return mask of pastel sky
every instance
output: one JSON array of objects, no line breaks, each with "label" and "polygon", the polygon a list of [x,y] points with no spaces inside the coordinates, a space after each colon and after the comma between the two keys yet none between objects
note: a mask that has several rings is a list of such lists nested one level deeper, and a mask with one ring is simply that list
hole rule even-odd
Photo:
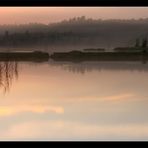
[{"label": "pastel sky", "polygon": [[99,19],[97,18],[106,19],[117,19],[122,18],[120,19],[141,18],[147,18],[148,16],[148,8],[146,7],[1,7],[0,10],[0,24],[20,24],[36,22],[39,23],[47,23],[60,21],[64,19],[68,19],[72,17],[78,16],[82,16],[83,15],[89,18]]}]

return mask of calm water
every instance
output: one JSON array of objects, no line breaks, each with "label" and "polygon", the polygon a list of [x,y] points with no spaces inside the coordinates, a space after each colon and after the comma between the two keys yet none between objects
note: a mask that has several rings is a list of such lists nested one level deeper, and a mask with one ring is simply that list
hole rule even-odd
[{"label": "calm water", "polygon": [[143,64],[139,62],[129,63],[125,63],[119,62],[115,63],[101,62],[67,63],[49,61],[44,63],[22,62],[1,62],[0,67],[0,140],[148,140],[148,119],[147,115],[148,111],[148,64]]}]

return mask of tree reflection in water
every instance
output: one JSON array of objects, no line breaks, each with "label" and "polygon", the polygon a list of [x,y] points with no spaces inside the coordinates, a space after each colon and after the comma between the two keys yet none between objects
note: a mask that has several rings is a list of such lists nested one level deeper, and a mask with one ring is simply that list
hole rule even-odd
[{"label": "tree reflection in water", "polygon": [[2,88],[4,92],[5,93],[9,91],[10,89],[10,87],[14,78],[18,79],[16,78],[18,78],[18,63],[14,61],[15,62],[10,61],[12,62],[8,61],[3,61],[5,62],[0,62],[0,88]]}]

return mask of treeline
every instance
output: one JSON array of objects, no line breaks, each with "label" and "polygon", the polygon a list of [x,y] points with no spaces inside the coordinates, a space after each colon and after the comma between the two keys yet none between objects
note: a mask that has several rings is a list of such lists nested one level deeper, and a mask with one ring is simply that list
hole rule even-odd
[{"label": "treeline", "polygon": [[48,25],[33,23],[35,24],[13,25],[0,25],[0,47],[23,47],[48,46],[48,47],[56,45],[63,46],[68,45],[87,46],[92,47],[96,47],[111,48],[119,46],[131,46],[135,44],[135,40],[138,38],[143,38],[148,37],[148,19],[143,19],[133,20],[135,19],[127,20],[105,20],[97,19],[99,20],[89,19],[85,18],[85,16],[80,17],[74,18],[57,23],[47,24]]}]

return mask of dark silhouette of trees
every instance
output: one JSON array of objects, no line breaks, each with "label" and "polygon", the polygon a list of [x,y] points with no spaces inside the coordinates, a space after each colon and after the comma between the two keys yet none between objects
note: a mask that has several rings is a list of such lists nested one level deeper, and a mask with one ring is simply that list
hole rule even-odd
[{"label": "dark silhouette of trees", "polygon": [[[88,19],[84,16],[80,17],[76,17],[57,23],[47,24],[49,25],[35,23],[23,25],[0,25],[0,47],[37,47],[57,45],[61,46],[62,45],[78,45],[78,46],[82,45],[97,47],[106,48],[108,44],[110,47],[127,46],[134,44],[136,39],[137,39],[135,46],[138,47],[139,45],[139,38],[147,37],[148,36],[148,32],[145,30],[148,30],[148,19],[132,20],[102,20],[100,19],[96,20],[92,19]],[[141,45],[144,46],[146,45]]]},{"label": "dark silhouette of trees", "polygon": [[16,78],[17,80],[18,76],[18,63],[16,62],[12,62],[6,61],[4,62],[0,62],[0,88],[3,88],[4,92],[5,93],[9,91],[10,89],[10,87],[12,84],[13,79]]},{"label": "dark silhouette of trees", "polygon": [[144,38],[142,43],[142,47],[145,48],[147,47],[147,40],[148,39]]},{"label": "dark silhouette of trees", "polygon": [[7,29],[5,32],[5,38],[8,38],[9,36],[9,31]]},{"label": "dark silhouette of trees", "polygon": [[135,47],[140,47],[140,40],[138,39],[136,39],[136,42]]}]

